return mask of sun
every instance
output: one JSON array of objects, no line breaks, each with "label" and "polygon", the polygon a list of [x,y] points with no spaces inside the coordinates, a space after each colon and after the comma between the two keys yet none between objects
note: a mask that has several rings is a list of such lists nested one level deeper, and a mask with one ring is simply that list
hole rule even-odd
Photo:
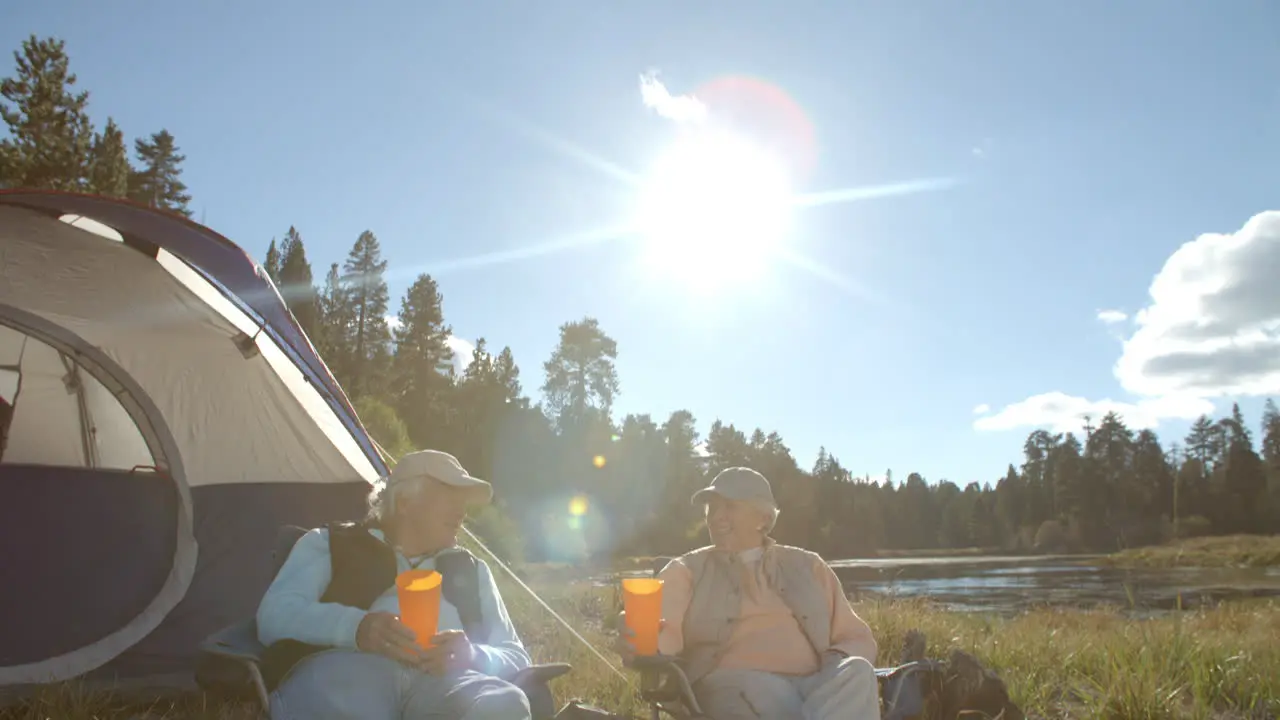
[{"label": "sun", "polygon": [[765,269],[788,234],[792,199],[788,168],[780,159],[744,136],[722,131],[703,131],[681,137],[656,159],[640,191],[636,224],[643,241],[643,254],[651,267],[700,285],[718,285],[722,280],[753,276]]}]

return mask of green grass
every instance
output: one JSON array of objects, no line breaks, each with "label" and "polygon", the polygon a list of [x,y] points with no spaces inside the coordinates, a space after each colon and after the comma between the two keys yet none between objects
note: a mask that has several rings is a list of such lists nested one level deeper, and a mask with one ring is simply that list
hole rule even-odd
[{"label": "green grass", "polygon": [[[945,611],[924,602],[887,600],[861,604],[855,607],[874,629],[881,647],[880,665],[892,664],[900,651],[905,632],[918,627],[930,640],[930,657],[945,657],[952,647],[969,651],[1003,677],[1015,701],[1032,717],[1133,719],[1196,718],[1270,718],[1280,714],[1280,619],[1280,602],[1224,604],[1215,608],[1152,619],[1132,620],[1116,610],[1072,611],[1037,610],[1008,618]],[[531,638],[531,650],[539,660],[566,659],[575,665],[575,673],[558,686],[563,698],[572,694],[604,707],[640,714],[627,686],[565,631],[543,622],[544,633]],[[608,644],[601,625],[615,612],[611,591],[581,582],[542,589],[550,605],[598,644]],[[546,611],[522,605],[517,616],[546,617]]]},{"label": "green grass", "polygon": [[[877,634],[883,666],[896,660],[906,631],[917,628],[927,633],[931,657],[944,657],[952,647],[971,652],[1005,679],[1013,697],[1030,717],[1123,719],[1276,718],[1280,710],[1280,602],[1262,601],[1229,604],[1150,619],[1131,619],[1114,610],[1035,610],[1009,618],[946,611],[922,601],[883,600],[855,605]],[[498,571],[511,613],[535,661],[569,661],[575,672],[554,683],[560,705],[572,696],[611,710],[641,715],[644,709],[636,700],[633,673],[624,670],[621,677],[553,619],[549,612]],[[146,709],[149,720],[237,720],[254,717],[251,706],[222,704],[197,694],[153,703],[141,707],[67,686],[52,688],[35,702],[0,716],[13,719],[78,718],[125,720]],[[617,610],[613,591],[585,580],[565,581],[559,571],[545,576],[531,569],[527,582],[564,618],[616,665],[617,659],[607,650],[611,637],[605,628]]]},{"label": "green grass", "polygon": [[1009,619],[943,611],[920,602],[878,602],[857,608],[874,629],[888,657],[896,652],[907,629],[920,628],[930,639],[930,656],[944,655],[951,646],[971,652],[1003,677],[1014,699],[1029,715],[1043,717],[1144,718],[1274,717],[1280,710],[1280,648],[1273,639],[1280,636],[1280,604],[1273,602],[1226,604],[1211,609],[1137,621],[1112,610],[1031,611]]},{"label": "green grass", "polygon": [[1176,567],[1265,567],[1280,566],[1280,535],[1235,535],[1229,536],[1203,537],[1188,539],[1164,545],[1127,549],[1100,560],[1113,566],[1127,567],[1171,568]]}]

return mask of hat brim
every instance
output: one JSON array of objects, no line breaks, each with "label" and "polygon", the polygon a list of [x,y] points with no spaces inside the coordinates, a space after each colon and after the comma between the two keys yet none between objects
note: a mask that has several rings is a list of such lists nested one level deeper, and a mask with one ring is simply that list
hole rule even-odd
[{"label": "hat brim", "polygon": [[695,492],[691,498],[691,504],[695,506],[700,506],[709,502],[710,497],[714,495],[731,500],[752,503],[762,507],[773,509],[777,508],[776,502],[770,499],[764,498],[740,498],[733,495],[713,486],[709,486]]},{"label": "hat brim", "polygon": [[493,489],[491,484],[486,481],[468,475],[441,481],[446,484],[469,491],[469,498],[472,504],[481,505],[487,505],[491,503],[493,496]]},{"label": "hat brim", "polygon": [[[487,505],[491,503],[493,498],[493,488],[489,482],[467,475],[443,478],[427,473],[423,473],[415,477],[430,479],[445,485],[462,489],[468,491],[468,503],[474,505]],[[403,481],[408,478],[393,480],[392,484]]]},{"label": "hat brim", "polygon": [[691,497],[691,504],[695,506],[706,504],[712,495],[719,495],[723,497],[728,497],[717,488],[713,487],[708,487],[696,491]]}]

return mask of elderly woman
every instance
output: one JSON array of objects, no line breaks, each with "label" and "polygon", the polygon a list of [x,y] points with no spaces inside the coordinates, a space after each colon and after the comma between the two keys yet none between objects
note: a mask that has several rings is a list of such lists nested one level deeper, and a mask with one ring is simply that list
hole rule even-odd
[{"label": "elderly woman", "polygon": [[[878,688],[873,666],[878,648],[869,626],[854,613],[833,570],[815,553],[779,544],[769,538],[779,512],[766,477],[753,470],[736,466],[718,474],[710,486],[693,494],[694,505],[704,505],[712,545],[675,559],[659,573],[664,582],[662,629],[659,636],[659,653],[678,658],[704,711],[711,719],[762,718],[820,720],[872,720],[880,718]],[[624,637],[618,645],[625,662],[631,662],[635,650]]]},{"label": "elderly woman", "polygon": [[[271,714],[273,718],[406,720],[410,718],[454,718],[464,720],[530,719],[529,701],[519,688],[503,679],[530,665],[530,659],[510,620],[488,566],[478,560],[478,613],[484,619],[486,643],[473,642],[463,630],[468,613],[442,598],[437,633],[433,638],[415,638],[413,631],[399,621],[395,575],[410,569],[434,569],[447,552],[462,552],[455,544],[468,505],[489,503],[493,491],[487,482],[471,477],[451,454],[429,450],[407,454],[394,468],[384,488],[374,493],[371,514],[365,522],[310,530],[297,542],[263,599],[256,617],[260,640],[269,647],[264,657],[264,673],[272,687]],[[429,650],[418,643],[429,640]]]}]

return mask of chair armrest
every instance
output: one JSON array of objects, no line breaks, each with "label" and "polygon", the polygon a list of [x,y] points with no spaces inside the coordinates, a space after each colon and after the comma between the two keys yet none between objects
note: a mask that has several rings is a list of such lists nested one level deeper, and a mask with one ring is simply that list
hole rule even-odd
[{"label": "chair armrest", "polygon": [[634,656],[628,665],[633,668],[642,672],[650,671],[659,672],[671,670],[679,670],[683,674],[678,664],[678,658],[674,656],[659,654],[654,655],[638,655]]},{"label": "chair armrest", "polygon": [[909,662],[895,667],[875,669],[883,708],[882,713],[883,720],[904,720],[920,716],[925,710],[926,680],[930,673],[938,668],[938,662],[926,660]]},{"label": "chair armrest", "polygon": [[534,665],[521,669],[508,680],[525,694],[529,702],[532,719],[537,720],[553,720],[557,715],[553,694],[549,686],[550,681],[571,671],[572,666],[567,663],[550,663]]},{"label": "chair armrest", "polygon": [[523,687],[547,683],[572,671],[572,666],[567,663],[548,663],[531,665],[518,671],[509,681],[513,684]]},{"label": "chair armrest", "polygon": [[658,654],[649,656],[636,656],[629,665],[640,672],[642,681],[641,694],[645,701],[656,704],[679,702],[697,716],[702,716],[702,710],[694,694],[687,676],[676,657]]},{"label": "chair armrest", "polygon": [[242,681],[237,673],[230,672],[220,663],[224,661],[241,667],[251,682],[258,700],[265,711],[269,706],[269,697],[259,665],[265,647],[258,638],[255,620],[251,618],[226,627],[210,635],[200,642],[198,649],[203,658],[198,664],[196,681],[203,689],[216,691],[221,690],[234,694]]},{"label": "chair armrest", "polygon": [[198,647],[201,652],[220,657],[258,664],[265,647],[258,638],[255,619],[248,619],[223,628],[204,639]]}]

